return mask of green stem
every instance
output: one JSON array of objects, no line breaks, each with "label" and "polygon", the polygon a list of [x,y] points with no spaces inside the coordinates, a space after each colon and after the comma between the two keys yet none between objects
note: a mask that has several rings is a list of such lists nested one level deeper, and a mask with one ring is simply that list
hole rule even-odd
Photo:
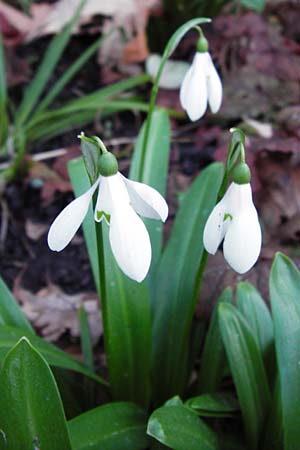
[{"label": "green stem", "polygon": [[96,223],[95,227],[96,229],[97,250],[98,256],[99,273],[100,283],[99,282],[100,288],[100,303],[102,312],[103,326],[104,334],[106,334],[105,331],[107,329],[106,325],[107,321],[107,299],[105,277],[105,257],[104,252],[103,233],[102,226],[103,226],[102,222],[100,223]]},{"label": "green stem", "polygon": [[193,304],[196,305],[200,291],[202,282],[203,276],[206,266],[208,255],[207,251],[204,248],[203,253],[200,262],[196,279],[194,288],[193,299]]}]

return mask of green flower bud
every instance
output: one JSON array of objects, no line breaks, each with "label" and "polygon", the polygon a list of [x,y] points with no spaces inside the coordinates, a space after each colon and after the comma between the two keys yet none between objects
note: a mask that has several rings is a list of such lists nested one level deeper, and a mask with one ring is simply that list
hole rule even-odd
[{"label": "green flower bud", "polygon": [[247,184],[250,182],[251,178],[251,172],[249,166],[245,163],[240,163],[234,168],[233,173],[233,181],[238,184]]},{"label": "green flower bud", "polygon": [[197,46],[197,51],[201,53],[207,52],[209,47],[209,45],[207,40],[203,35],[198,39]]},{"label": "green flower bud", "polygon": [[109,176],[116,174],[118,171],[118,163],[116,157],[110,152],[105,152],[100,156],[99,161],[99,171],[100,175],[108,177]]}]

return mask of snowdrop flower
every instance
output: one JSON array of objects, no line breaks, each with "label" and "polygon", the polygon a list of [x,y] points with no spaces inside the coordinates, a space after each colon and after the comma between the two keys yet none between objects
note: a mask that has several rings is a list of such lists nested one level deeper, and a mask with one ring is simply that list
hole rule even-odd
[{"label": "snowdrop flower", "polygon": [[220,108],[222,100],[222,86],[220,78],[216,70],[211,57],[208,51],[208,44],[203,35],[198,41],[197,50],[191,66],[185,76],[180,89],[180,101],[183,108],[187,113],[191,121],[195,121],[201,118],[204,114],[207,108],[207,102],[209,105],[212,113],[216,113]]},{"label": "snowdrop flower", "polygon": [[168,215],[168,207],[163,197],[153,188],[143,183],[132,181],[124,177],[118,170],[117,162],[114,156],[107,151],[99,158],[100,176],[88,191],[71,202],[58,216],[51,225],[48,235],[48,244],[51,250],[60,251],[66,247],[74,236],[86,216],[88,209],[94,193],[98,187],[98,195],[94,215],[96,222],[105,220],[109,226],[109,239],[113,254],[121,270],[131,279],[140,282],[146,277],[151,263],[151,245],[149,236],[146,226],[139,216],[165,221]]},{"label": "snowdrop flower", "polygon": [[203,236],[204,246],[208,253],[215,254],[221,242],[224,238],[223,249],[224,257],[230,266],[237,272],[242,274],[250,270],[257,260],[260,254],[262,238],[257,212],[252,200],[252,190],[249,182],[241,184],[233,181],[221,201],[215,206],[206,223]]}]

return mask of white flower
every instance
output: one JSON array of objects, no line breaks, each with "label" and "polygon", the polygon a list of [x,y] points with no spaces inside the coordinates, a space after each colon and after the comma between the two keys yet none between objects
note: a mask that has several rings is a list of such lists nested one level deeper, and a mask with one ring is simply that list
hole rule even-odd
[{"label": "white flower", "polygon": [[180,89],[180,101],[182,106],[186,111],[191,121],[195,121],[201,118],[204,114],[207,108],[207,104],[208,102],[212,112],[215,113],[219,110],[222,100],[222,84],[218,74],[215,68],[209,52],[197,52],[194,57],[193,63],[186,74]]},{"label": "white flower", "polygon": [[215,254],[221,242],[224,238],[223,249],[224,257],[230,266],[237,272],[242,274],[248,271],[256,262],[260,254],[262,237],[257,212],[252,200],[252,193],[250,184],[238,184],[233,182],[222,199],[214,208],[207,221],[205,226],[203,239],[205,249],[211,254]]},{"label": "white flower", "polygon": [[109,238],[113,254],[121,270],[129,277],[140,282],[146,277],[151,263],[151,245],[147,228],[137,213],[145,217],[156,219],[166,220],[168,213],[168,207],[163,197],[153,188],[145,184],[128,180],[119,173],[109,176],[100,176],[91,188],[85,193],[73,201],[60,213],[51,226],[48,235],[48,244],[51,250],[60,251],[66,247],[74,236],[86,216],[90,202],[94,193],[99,185],[98,196],[95,209],[95,220],[99,222],[104,218],[110,227]]}]

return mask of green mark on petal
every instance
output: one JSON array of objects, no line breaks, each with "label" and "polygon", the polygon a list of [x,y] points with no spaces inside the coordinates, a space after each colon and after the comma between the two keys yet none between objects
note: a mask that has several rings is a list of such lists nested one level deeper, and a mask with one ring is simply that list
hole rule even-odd
[{"label": "green mark on petal", "polygon": [[110,224],[110,217],[111,217],[110,215],[105,213],[102,211],[97,211],[97,220],[100,221],[104,218],[108,225]]},{"label": "green mark on petal", "polygon": [[229,218],[231,221],[233,218],[233,216],[231,214],[227,213],[225,213],[224,216],[223,220],[224,222]]}]

